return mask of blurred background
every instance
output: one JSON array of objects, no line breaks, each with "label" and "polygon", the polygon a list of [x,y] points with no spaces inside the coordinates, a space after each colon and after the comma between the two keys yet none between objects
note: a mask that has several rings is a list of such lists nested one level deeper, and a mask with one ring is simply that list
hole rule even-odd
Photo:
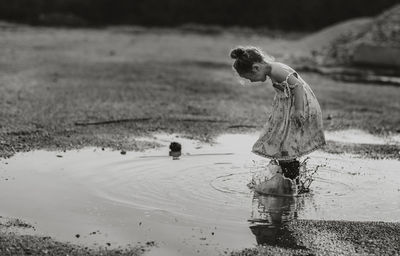
[{"label": "blurred background", "polygon": [[359,0],[282,0],[278,1],[266,0],[251,0],[247,1],[229,0],[206,0],[200,1],[194,0],[81,0],[14,0],[12,1],[0,1],[0,19],[37,25],[68,26],[98,26],[122,24],[129,24],[149,26],[175,26],[190,23],[213,25],[231,26],[266,27],[273,29],[297,30],[309,31],[319,29],[337,22],[356,17],[376,15],[385,9],[399,2],[398,0],[365,1]]}]

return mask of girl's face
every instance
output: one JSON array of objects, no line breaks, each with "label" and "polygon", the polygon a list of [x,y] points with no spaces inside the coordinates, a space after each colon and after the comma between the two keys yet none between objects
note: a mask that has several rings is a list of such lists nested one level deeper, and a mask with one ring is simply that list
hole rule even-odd
[{"label": "girl's face", "polygon": [[241,77],[249,80],[252,82],[264,82],[266,79],[267,75],[265,69],[262,68],[263,66],[257,63],[258,64],[253,64],[252,71],[253,72],[251,72],[240,74]]},{"label": "girl's face", "polygon": [[249,82],[264,82],[266,80],[266,76],[260,72],[252,72],[250,73],[240,74],[241,77],[247,79],[251,81]]}]

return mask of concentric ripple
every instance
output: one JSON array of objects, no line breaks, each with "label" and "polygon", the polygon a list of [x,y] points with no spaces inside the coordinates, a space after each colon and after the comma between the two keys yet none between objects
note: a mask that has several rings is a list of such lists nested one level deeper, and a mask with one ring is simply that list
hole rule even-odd
[{"label": "concentric ripple", "polygon": [[210,182],[211,187],[220,192],[230,194],[241,194],[247,196],[251,193],[246,185],[249,183],[249,172],[242,172],[240,173],[231,173],[216,177],[213,181]]}]

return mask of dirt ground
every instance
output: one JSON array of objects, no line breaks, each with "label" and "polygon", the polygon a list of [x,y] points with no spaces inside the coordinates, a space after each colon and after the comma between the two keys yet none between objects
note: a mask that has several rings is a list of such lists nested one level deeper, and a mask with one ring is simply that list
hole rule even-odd
[{"label": "dirt ground", "polygon": [[[89,256],[96,256],[100,255],[105,256],[112,256],[116,255],[125,256],[137,256],[142,255],[150,250],[153,246],[157,245],[152,240],[144,244],[138,244],[134,246],[129,246],[114,248],[110,248],[110,243],[103,246],[93,247],[94,246],[89,247],[81,245],[57,241],[48,236],[40,236],[35,233],[36,229],[33,225],[27,223],[20,219],[0,216],[0,255],[9,256],[34,255],[34,256],[49,255]],[[79,239],[79,233],[75,236]]]},{"label": "dirt ground", "polygon": [[[218,134],[254,131],[260,130],[267,118],[273,99],[273,90],[271,86],[243,86],[238,83],[230,67],[229,50],[237,45],[258,45],[279,60],[285,60],[290,64],[291,56],[306,54],[308,50],[307,45],[298,44],[299,35],[271,34],[267,36],[249,31],[222,31],[214,32],[161,29],[146,30],[142,28],[128,27],[109,28],[100,30],[36,28],[6,24],[0,28],[0,119],[0,157],[9,157],[18,152],[39,149],[66,150],[88,146],[107,147],[120,150],[141,150],[158,146],[134,138],[154,132],[180,133],[192,138],[210,141]],[[344,83],[313,73],[301,73],[302,77],[311,85],[322,107],[325,130],[336,130],[356,128],[380,135],[398,134],[400,130],[400,88],[375,84]],[[337,153],[347,152],[356,153],[371,157],[400,159],[400,148],[395,145],[368,145],[358,146],[329,142],[324,150]],[[3,236],[0,245],[2,254],[29,241],[34,244],[42,244],[41,238],[9,235]],[[40,251],[24,252],[15,255],[40,255]],[[62,248],[63,244],[50,240],[53,248]],[[249,249],[253,254],[244,255],[257,255],[253,249]],[[363,228],[370,227],[365,222]],[[73,246],[65,250],[75,250]],[[48,250],[46,246],[39,250]]]},{"label": "dirt ground", "polygon": [[398,235],[400,231],[400,223],[370,222],[325,221],[297,220],[288,225],[289,232],[285,236],[281,236],[279,241],[276,241],[276,245],[271,245],[261,246],[231,253],[230,256],[247,256],[300,255],[383,255],[398,255],[400,248]]},{"label": "dirt ground", "polygon": [[[268,115],[273,98],[273,90],[269,85],[245,87],[239,84],[232,72],[228,55],[230,49],[237,45],[258,45],[280,60],[288,60],[300,50],[303,55],[307,50],[303,44],[296,49],[296,36],[265,36],[247,31],[240,32],[222,32],[210,34],[183,30],[154,29],[150,30],[130,27],[109,28],[104,30],[35,28],[9,25],[2,27],[0,41],[0,146],[0,157],[10,156],[16,152],[40,148],[61,149],[79,148],[87,145],[129,150],[138,150],[156,146],[135,140],[135,136],[155,132],[177,132],[205,140],[211,140],[214,135],[226,132],[237,132],[261,129]],[[312,87],[322,107],[325,129],[330,130],[357,128],[377,134],[399,133],[400,124],[399,90],[395,87],[370,84],[343,83],[312,73],[300,73]],[[398,149],[385,145],[378,156],[398,157]],[[338,147],[345,151],[359,151],[351,147]],[[326,149],[333,151],[329,143]]]}]

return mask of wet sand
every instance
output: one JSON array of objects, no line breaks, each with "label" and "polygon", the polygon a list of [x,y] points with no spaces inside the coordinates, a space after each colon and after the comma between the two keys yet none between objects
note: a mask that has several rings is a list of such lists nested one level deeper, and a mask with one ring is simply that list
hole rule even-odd
[{"label": "wet sand", "polygon": [[259,246],[256,248],[250,248],[245,250],[232,252],[230,256],[241,256],[298,255],[395,255],[399,255],[400,247],[398,235],[400,232],[400,223],[376,222],[366,222],[332,221],[298,220],[288,224],[288,228],[280,233],[278,245],[271,245]]},{"label": "wet sand", "polygon": [[150,246],[135,246],[116,249],[110,249],[106,246],[100,247],[92,247],[82,246],[70,243],[60,242],[55,240],[48,236],[28,235],[13,231],[9,231],[0,225],[0,254],[3,255],[17,256],[28,255],[38,256],[47,255],[59,255],[82,256],[99,256],[97,255],[112,256],[118,255],[125,256],[136,256],[143,255],[147,250],[148,252]]}]

